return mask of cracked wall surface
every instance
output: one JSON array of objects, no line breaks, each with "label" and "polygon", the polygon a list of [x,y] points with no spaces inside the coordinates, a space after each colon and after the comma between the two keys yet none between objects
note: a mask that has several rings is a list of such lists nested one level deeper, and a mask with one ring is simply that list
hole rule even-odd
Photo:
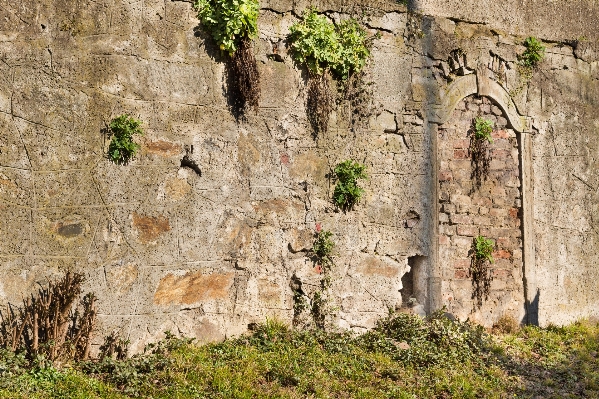
[{"label": "cracked wall surface", "polygon": [[[3,238],[0,248],[0,303],[15,303],[45,280],[72,268],[86,273],[86,289],[98,295],[100,336],[117,327],[137,351],[167,330],[212,341],[244,332],[249,324],[275,316],[291,324],[298,285],[307,299],[317,290],[322,275],[308,256],[317,225],[333,232],[336,245],[329,324],[344,328],[367,329],[391,310],[411,304],[418,313],[441,306],[443,280],[438,229],[437,175],[441,169],[436,145],[440,122],[430,113],[446,100],[444,90],[460,77],[472,75],[479,92],[487,80],[501,85],[517,109],[502,111],[528,118],[530,128],[519,134],[527,140],[518,166],[533,194],[521,207],[529,235],[523,238],[523,278],[512,287],[522,305],[514,314],[533,314],[541,324],[566,322],[597,313],[597,203],[599,69],[594,10],[583,15],[578,29],[569,25],[548,33],[542,29],[545,15],[532,15],[529,4],[513,26],[506,22],[507,11],[480,7],[486,18],[429,1],[415,2],[409,8],[394,1],[322,1],[315,4],[333,20],[366,13],[369,32],[383,35],[374,44],[365,79],[372,94],[366,114],[353,121],[351,104],[341,101],[332,115],[329,132],[314,139],[305,113],[306,73],[288,56],[284,41],[290,27],[309,3],[284,0],[262,1],[255,49],[262,82],[260,110],[239,123],[227,110],[224,58],[199,25],[190,2],[162,0],[51,0],[15,2],[0,0],[0,230]],[[128,166],[113,165],[106,157],[108,142],[103,132],[111,118],[126,112],[142,120],[146,135],[140,140],[141,151]],[[333,166],[350,157],[366,164],[370,178],[364,182],[365,196],[352,212],[338,212],[331,203]],[[527,27],[547,43],[547,56],[528,82],[517,65]],[[402,279],[419,258],[417,306],[402,296]],[[466,318],[471,312],[466,304],[451,311]]]}]

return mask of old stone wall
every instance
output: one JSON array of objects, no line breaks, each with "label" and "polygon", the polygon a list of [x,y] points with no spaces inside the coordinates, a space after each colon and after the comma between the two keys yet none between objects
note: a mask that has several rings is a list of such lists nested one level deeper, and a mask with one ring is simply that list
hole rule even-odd
[{"label": "old stone wall", "polygon": [[[394,1],[325,1],[314,3],[333,20],[366,12],[369,33],[379,32],[366,72],[370,105],[361,119],[352,121],[350,104],[341,101],[331,119],[329,132],[314,139],[305,113],[306,73],[287,54],[284,41],[289,29],[309,3],[284,0],[263,1],[255,50],[262,80],[262,98],[258,112],[238,122],[227,107],[224,58],[199,25],[189,2],[156,0],[0,1],[0,261],[0,303],[16,303],[39,284],[72,268],[86,273],[86,289],[96,292],[99,300],[99,336],[116,328],[129,338],[135,351],[167,330],[212,341],[244,332],[249,324],[275,316],[289,323],[298,319],[297,297],[311,300],[323,276],[308,256],[317,227],[333,232],[336,244],[328,321],[331,325],[359,330],[369,328],[391,308],[423,313],[444,306],[461,318],[471,317],[469,281],[446,262],[449,229],[462,237],[454,261],[467,261],[466,244],[472,232],[458,232],[458,209],[470,214],[472,231],[486,231],[510,256],[500,260],[493,295],[476,317],[488,326],[505,313],[534,323],[561,323],[597,313],[597,192],[599,74],[594,9],[564,5],[562,16],[575,15],[580,24],[564,24],[554,32],[543,30],[550,15],[531,13],[537,1],[520,5],[527,15],[511,25],[510,12],[488,6],[476,7],[476,15],[428,1],[410,3],[409,8]],[[481,113],[498,106],[496,162],[505,154],[505,164],[492,172],[511,176],[492,180],[505,198],[505,204],[473,207],[469,196],[440,199],[447,165],[444,136],[463,141],[470,108],[475,103]],[[126,112],[145,122],[141,152],[126,166],[113,165],[106,157],[108,141],[103,131],[111,119]],[[349,157],[368,165],[365,197],[352,212],[340,212],[331,203],[333,166]],[[527,31],[546,40],[547,56],[528,81],[516,65]],[[469,161],[456,164],[451,184],[468,185]],[[185,154],[199,165],[200,173],[180,164]],[[497,214],[485,220],[481,207]],[[493,234],[504,227],[514,231],[508,235]]]}]

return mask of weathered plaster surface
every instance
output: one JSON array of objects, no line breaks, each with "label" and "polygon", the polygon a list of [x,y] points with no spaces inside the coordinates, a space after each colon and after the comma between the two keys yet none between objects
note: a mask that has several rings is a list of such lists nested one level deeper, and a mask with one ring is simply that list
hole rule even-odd
[{"label": "weathered plaster surface", "polygon": [[[309,1],[263,0],[256,51],[263,85],[260,111],[239,124],[226,107],[223,57],[200,28],[189,1],[14,1],[0,0],[0,231],[3,238],[0,248],[0,301],[16,303],[39,283],[72,267],[87,273],[87,288],[99,296],[101,334],[118,327],[137,349],[169,330],[211,341],[244,332],[249,324],[275,316],[290,323],[294,316],[293,289],[298,280],[306,296],[315,290],[321,277],[307,255],[317,223],[334,233],[336,244],[331,324],[361,330],[370,327],[391,308],[403,308],[410,299],[402,295],[402,277],[418,264],[418,311],[443,306],[444,266],[440,264],[438,237],[438,131],[446,121],[433,115],[452,115],[442,104],[452,81],[467,79],[477,94],[508,97],[515,109],[503,109],[511,127],[529,140],[519,165],[523,187],[530,184],[530,201],[522,206],[526,221],[523,240],[524,264],[509,290],[520,294],[521,307],[542,324],[566,322],[597,313],[596,225],[599,219],[597,174],[599,95],[595,7],[582,14],[564,3],[561,15],[577,16],[581,22],[548,29],[546,12],[533,17],[531,6],[552,11],[559,3],[522,5],[526,17],[486,4],[469,9],[427,0],[406,7],[393,1],[372,1],[367,5],[346,1],[321,1],[316,4],[333,19],[364,11],[371,15],[368,28],[383,35],[375,43],[366,79],[373,82],[373,116],[352,130],[345,103],[333,114],[329,133],[313,139],[305,113],[306,75],[287,55],[283,38]],[[125,112],[142,119],[146,132],[139,155],[127,166],[115,166],[104,157],[108,142],[102,132],[109,120]],[[331,168],[348,157],[365,162],[369,173],[364,200],[350,213],[337,212],[331,204]],[[522,38],[530,33],[548,41],[547,55],[530,82],[523,81],[516,65]],[[186,154],[198,164],[202,175],[180,164]],[[448,103],[458,105],[468,93],[460,93]],[[451,310],[467,318],[467,305]],[[522,128],[512,121],[524,116]]]}]

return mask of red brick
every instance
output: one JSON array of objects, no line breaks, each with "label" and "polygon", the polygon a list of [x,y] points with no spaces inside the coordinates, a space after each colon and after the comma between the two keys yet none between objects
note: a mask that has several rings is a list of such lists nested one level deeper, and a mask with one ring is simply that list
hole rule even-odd
[{"label": "red brick", "polygon": [[477,226],[467,225],[460,225],[458,226],[457,227],[457,234],[459,235],[473,237],[478,235],[479,229]]},{"label": "red brick", "polygon": [[515,249],[513,252],[513,258],[516,259],[522,259],[522,250],[520,249]]},{"label": "red brick", "polygon": [[439,245],[443,245],[448,246],[450,245],[450,240],[448,236],[446,235],[439,235]]},{"label": "red brick", "polygon": [[506,191],[504,188],[500,187],[495,187],[491,190],[491,194],[493,197],[502,196],[500,197],[505,197],[506,195]]},{"label": "red brick", "polygon": [[509,251],[503,250],[498,250],[494,252],[493,253],[492,255],[494,259],[507,259],[511,258],[511,254]]},{"label": "red brick", "polygon": [[498,208],[492,208],[494,209],[490,209],[489,214],[490,216],[497,217],[503,217],[508,215],[508,211],[506,209]]},{"label": "red brick", "polygon": [[520,229],[518,228],[516,229],[509,229],[509,233],[508,233],[510,237],[514,237],[517,238],[521,237],[522,233]]},{"label": "red brick", "polygon": [[476,215],[474,216],[473,217],[473,223],[478,226],[489,226],[492,224],[490,218],[486,216],[480,216]]},{"label": "red brick", "polygon": [[503,269],[497,269],[493,270],[493,277],[496,278],[500,279],[504,279],[510,276],[511,274],[509,270]]},{"label": "red brick", "polygon": [[468,149],[470,146],[470,140],[466,139],[455,139],[453,143],[454,143],[453,147],[455,148],[453,149]]},{"label": "red brick", "polygon": [[468,159],[469,157],[468,150],[464,149],[455,149],[453,153],[453,158],[456,159]]},{"label": "red brick", "polygon": [[467,279],[468,277],[468,271],[466,270],[455,270],[454,277],[456,279]]},{"label": "red brick", "polygon": [[478,198],[472,199],[472,204],[473,204],[489,208],[492,206],[492,200],[486,197],[480,197]]},{"label": "red brick", "polygon": [[517,219],[519,216],[519,209],[517,208],[512,208],[509,210],[509,214],[512,218]]},{"label": "red brick", "polygon": [[495,259],[493,266],[496,269],[502,269],[511,270],[514,266],[513,262],[511,260],[507,259]]},{"label": "red brick", "polygon": [[438,177],[439,181],[449,181],[453,180],[453,176],[451,171],[444,170],[438,172]]},{"label": "red brick", "polygon": [[467,269],[469,268],[471,263],[470,259],[457,259],[452,262],[454,270],[455,269]]},{"label": "red brick", "polygon": [[508,250],[513,248],[513,244],[511,239],[510,238],[502,237],[497,239],[497,243],[498,247],[505,249],[509,249]]},{"label": "red brick", "polygon": [[510,137],[509,131],[507,130],[501,129],[497,129],[492,132],[492,138],[495,139],[505,139]]},{"label": "red brick", "polygon": [[472,224],[472,219],[470,216],[464,215],[455,214],[450,216],[450,219],[451,223],[456,224],[464,224],[468,225]]},{"label": "red brick", "polygon": [[471,162],[469,159],[456,159],[450,162],[451,168],[454,172],[457,170],[464,170],[468,172],[468,176],[470,174]]},{"label": "red brick", "polygon": [[506,150],[496,149],[491,152],[491,157],[494,159],[500,160],[504,160],[508,158],[511,154],[511,153]]},{"label": "red brick", "polygon": [[508,165],[505,160],[502,160],[492,159],[489,166],[489,169],[493,171],[502,170],[507,169],[510,165],[508,167]]}]

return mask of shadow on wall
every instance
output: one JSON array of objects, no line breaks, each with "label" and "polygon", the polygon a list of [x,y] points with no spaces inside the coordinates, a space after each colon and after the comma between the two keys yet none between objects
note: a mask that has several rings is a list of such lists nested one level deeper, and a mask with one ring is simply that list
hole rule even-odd
[{"label": "shadow on wall", "polygon": [[532,302],[526,299],[525,313],[526,313],[521,323],[521,324],[525,324],[537,326],[539,325],[538,317],[538,313],[540,294],[540,289],[537,288],[537,291],[535,297]]}]

